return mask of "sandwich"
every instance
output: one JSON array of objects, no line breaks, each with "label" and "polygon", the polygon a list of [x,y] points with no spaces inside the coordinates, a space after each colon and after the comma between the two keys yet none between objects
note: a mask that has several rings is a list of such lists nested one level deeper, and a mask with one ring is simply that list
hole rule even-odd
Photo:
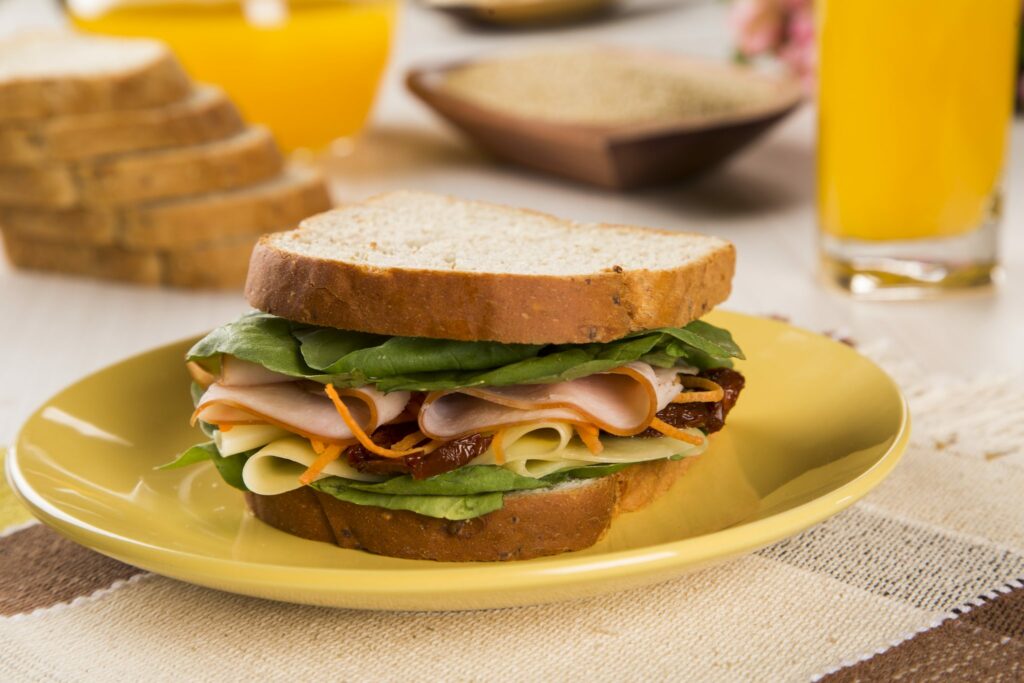
[{"label": "sandwich", "polygon": [[187,352],[195,411],[192,419],[209,437],[164,467],[174,468],[211,460],[227,484],[241,490],[252,513],[263,522],[294,535],[388,556],[445,561],[517,560],[578,550],[596,544],[619,514],[640,509],[664,494],[707,448],[738,399],[745,380],[732,363],[744,356],[728,332],[699,319],[729,294],[736,255],[730,242],[707,236],[620,226],[576,223],[533,212],[425,193],[394,192],[307,218],[295,230],[263,236],[252,253],[245,295],[255,310],[209,333]]}]

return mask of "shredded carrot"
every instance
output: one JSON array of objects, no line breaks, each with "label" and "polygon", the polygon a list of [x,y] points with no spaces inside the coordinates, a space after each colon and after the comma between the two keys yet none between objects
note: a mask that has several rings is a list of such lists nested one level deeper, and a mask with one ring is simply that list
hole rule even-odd
[{"label": "shredded carrot", "polygon": [[724,391],[722,387],[716,383],[708,379],[699,377],[684,377],[682,383],[685,388],[702,388],[707,390],[700,392],[682,392],[672,399],[672,403],[718,402],[724,398]]},{"label": "shredded carrot", "polygon": [[300,483],[304,485],[308,485],[313,482],[326,466],[338,458],[342,451],[342,446],[335,444],[331,444],[323,449],[317,458],[306,470],[299,478]]},{"label": "shredded carrot", "polygon": [[228,424],[224,423],[225,424],[217,424],[216,426],[219,431],[223,433],[229,432],[236,425],[232,424]]},{"label": "shredded carrot", "polygon": [[599,429],[592,425],[576,424],[576,430],[580,438],[587,447],[591,454],[596,455],[603,451],[604,446],[599,437]]},{"label": "shredded carrot", "polygon": [[392,449],[396,451],[406,450],[418,445],[427,438],[418,430],[409,434],[394,444],[393,443]]},{"label": "shredded carrot", "polygon": [[315,453],[320,454],[325,450],[326,446],[324,442],[314,439],[310,439],[310,444]]},{"label": "shredded carrot", "polygon": [[685,431],[672,426],[658,418],[654,418],[650,424],[650,427],[661,433],[674,439],[686,442],[695,445],[699,445],[703,444],[706,437],[702,438]]},{"label": "shredded carrot", "polygon": [[373,442],[352,416],[348,408],[341,399],[336,389],[330,384],[326,384],[325,391],[342,419],[362,446],[372,453],[387,458],[398,458],[415,453],[422,452],[423,448],[414,448],[407,450],[394,450],[383,447]]},{"label": "shredded carrot", "polygon": [[491,446],[494,451],[495,461],[499,466],[505,463],[504,443],[505,430],[500,428],[493,436]]}]

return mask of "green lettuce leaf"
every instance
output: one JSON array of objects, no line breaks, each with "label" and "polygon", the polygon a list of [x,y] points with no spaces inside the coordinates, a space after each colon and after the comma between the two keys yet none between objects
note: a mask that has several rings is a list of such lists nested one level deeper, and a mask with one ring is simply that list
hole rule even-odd
[{"label": "green lettuce leaf", "polygon": [[249,458],[257,449],[226,457],[221,456],[214,442],[210,441],[190,447],[176,458],[176,459],[157,468],[161,470],[175,469],[192,465],[207,460],[213,462],[220,475],[230,486],[243,491],[248,491],[242,478],[242,469]]},{"label": "green lettuce leaf", "polygon": [[352,488],[349,481],[334,476],[313,482],[310,486],[343,501],[359,505],[366,505],[395,510],[407,510],[431,517],[452,520],[463,520],[481,516],[499,509],[503,506],[503,494],[499,492],[456,496],[432,495],[401,495],[369,492]]},{"label": "green lettuce leaf", "polygon": [[544,488],[550,486],[548,482],[519,475],[505,468],[492,465],[478,465],[460,468],[418,481],[407,474],[376,483],[349,481],[348,487],[362,491],[385,494],[408,495],[454,496]]},{"label": "green lettuce leaf", "polygon": [[472,342],[411,337],[393,337],[378,345],[354,351],[322,370],[331,374],[347,374],[358,372],[368,377],[388,377],[424,371],[471,371],[503,366],[535,355],[543,347],[536,345],[514,344],[504,344],[496,342]]},{"label": "green lettuce leaf", "polygon": [[[370,483],[329,476],[312,483],[311,487],[347,502],[396,510],[406,510],[432,517],[453,520],[471,519],[502,508],[504,493],[549,488],[570,480],[603,477],[619,471],[631,464],[594,464],[555,473],[540,479],[524,477],[502,467],[486,465],[464,467],[423,480],[415,480],[406,474],[382,482]],[[212,462],[225,482],[238,490],[248,491],[241,476],[245,463],[258,449],[226,457],[220,455],[213,440],[189,448],[173,461],[157,468],[163,470],[176,469],[207,461]]]},{"label": "green lettuce leaf", "polygon": [[661,328],[659,331],[671,336],[684,343],[689,345],[714,358],[725,359],[733,357],[741,359],[746,358],[727,330],[713,326],[701,320],[694,320],[683,328]]},{"label": "green lettuce leaf", "polygon": [[[307,366],[300,351],[300,341],[293,335],[294,323],[269,314],[256,312],[245,315],[235,321],[215,329],[191,348],[187,354],[188,360],[205,361],[219,358],[221,354],[228,354],[247,361],[259,364],[270,370],[291,376],[302,377],[313,374],[313,370]],[[202,363],[209,369],[209,363]]]},{"label": "green lettuce leaf", "polygon": [[586,466],[556,473],[541,479],[523,477],[501,467],[490,465],[465,467],[422,480],[415,480],[406,475],[377,483],[359,482],[338,477],[328,477],[310,484],[313,488],[350,503],[413,511],[430,517],[458,520],[474,518],[499,509],[503,506],[503,495],[508,492],[548,488],[569,480],[602,477],[621,470],[630,464],[601,464]]},{"label": "green lettuce leaf", "polygon": [[379,345],[389,338],[383,336],[330,328],[316,327],[295,330],[293,334],[300,341],[300,352],[307,365],[321,372],[333,374],[340,374],[342,370],[334,368],[348,356],[359,350]]},{"label": "green lettuce leaf", "polygon": [[494,342],[472,342],[404,337],[387,337],[300,324],[262,313],[249,314],[212,332],[189,351],[187,359],[197,361],[212,369],[225,352],[275,371],[341,387],[373,384],[382,391],[414,390],[426,391],[464,387],[548,383],[573,379],[609,370],[640,358],[661,368],[686,363],[700,368],[725,367],[744,355],[727,331],[697,320],[681,328],[665,328],[636,333],[609,343],[554,345],[503,344]]},{"label": "green lettuce leaf", "polygon": [[595,478],[599,478],[613,474],[632,465],[634,463],[616,463],[612,464],[597,464],[556,472],[541,479],[549,485],[555,485],[569,480]]}]

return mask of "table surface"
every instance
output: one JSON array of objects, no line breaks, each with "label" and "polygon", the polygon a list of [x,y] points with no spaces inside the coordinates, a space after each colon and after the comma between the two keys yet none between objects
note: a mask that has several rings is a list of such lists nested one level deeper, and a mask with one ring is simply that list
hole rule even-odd
[{"label": "table surface", "polygon": [[[1007,180],[1008,212],[1003,231],[1004,281],[995,293],[918,303],[860,302],[821,284],[817,275],[814,214],[814,112],[807,106],[726,167],[696,182],[677,187],[622,195],[583,187],[495,165],[470,148],[403,90],[402,74],[411,63],[460,57],[492,50],[576,40],[649,46],[727,58],[730,46],[722,2],[634,0],[616,21],[600,21],[569,29],[522,33],[474,32],[412,3],[405,4],[392,61],[370,127],[349,157],[331,162],[335,200],[351,200],[394,188],[417,188],[529,207],[577,219],[626,223],[711,233],[734,241],[739,253],[738,271],[728,308],[754,314],[782,314],[806,328],[837,331],[859,340],[889,339],[896,350],[913,357],[929,372],[960,375],[1020,371],[1024,366],[1024,204],[1010,189],[1018,185],[1024,165],[1023,125],[1017,122]],[[239,293],[193,293],[140,288],[16,272],[0,264],[0,319],[6,322],[0,365],[0,444],[11,441],[19,424],[40,402],[69,382],[128,355],[207,330],[248,308]],[[55,9],[37,0],[0,1],[0,35],[60,22]]]}]

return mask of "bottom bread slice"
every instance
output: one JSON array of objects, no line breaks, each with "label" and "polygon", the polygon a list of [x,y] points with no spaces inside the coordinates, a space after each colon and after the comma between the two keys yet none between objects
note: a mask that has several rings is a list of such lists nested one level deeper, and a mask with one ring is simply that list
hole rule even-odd
[{"label": "bottom bread slice", "polygon": [[19,268],[147,285],[166,285],[174,287],[201,289],[240,289],[244,284],[251,251],[257,238],[255,235],[243,236],[199,246],[186,250],[171,251],[137,250],[111,245],[100,246],[69,244],[44,240],[28,239],[4,230],[3,241],[8,260]]},{"label": "bottom bread slice", "polygon": [[163,283],[173,287],[200,289],[241,289],[245,283],[251,252],[258,237],[253,235],[243,235],[223,241],[200,245],[188,250],[173,250],[165,253]]},{"label": "bottom bread slice", "polygon": [[351,504],[305,486],[275,497],[246,493],[246,501],[255,516],[271,526],[301,537],[393,557],[457,562],[522,560],[583,549],[593,545],[605,535],[617,514],[639,510],[660,497],[682,476],[696,458],[687,458],[677,461],[664,460],[638,464],[606,477],[573,481],[550,489],[506,494],[503,508],[474,519],[455,521],[433,518],[412,512]]},{"label": "bottom bread slice", "polygon": [[116,246],[87,246],[27,239],[4,230],[3,241],[7,257],[14,266],[21,268],[149,285],[162,284],[163,265],[161,256],[154,252],[135,251]]}]

